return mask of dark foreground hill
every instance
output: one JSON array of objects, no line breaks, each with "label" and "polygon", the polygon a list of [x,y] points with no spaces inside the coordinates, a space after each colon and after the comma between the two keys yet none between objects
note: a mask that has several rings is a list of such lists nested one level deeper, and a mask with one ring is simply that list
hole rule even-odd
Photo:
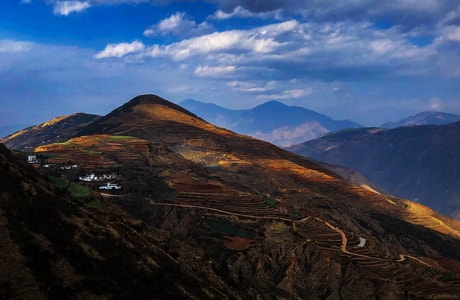
[{"label": "dark foreground hill", "polygon": [[[193,249],[176,241],[172,241],[165,232],[153,229],[128,214],[120,208],[110,204],[94,193],[84,192],[84,196],[75,192],[75,186],[58,186],[39,173],[35,169],[24,165],[0,143],[0,267],[0,299],[216,299],[232,298],[236,293],[235,289],[225,286],[221,280],[195,274],[190,267],[194,262],[187,264],[176,260],[171,254],[177,248],[185,248],[192,255],[199,256]],[[204,270],[208,262],[201,260]],[[74,192],[73,198],[69,190]]]},{"label": "dark foreground hill", "polygon": [[66,116],[57,117],[51,120],[35,126],[31,126],[0,139],[0,143],[5,144],[10,150],[27,151],[33,151],[35,147],[46,144],[65,141],[73,136],[84,127],[101,117],[100,116],[91,114],[79,113]]},{"label": "dark foreground hill", "polygon": [[374,128],[359,129],[333,133],[318,139],[294,146],[288,149],[294,152],[317,160],[349,167],[361,173],[367,178],[391,194],[417,201],[445,214],[460,218],[460,158],[458,154],[460,149],[460,122],[449,124],[450,125],[402,127],[389,130]]},{"label": "dark foreground hill", "polygon": [[[68,263],[76,271],[82,266],[96,272],[98,281],[90,291],[94,294],[97,286],[112,287],[120,280],[125,284],[115,292],[126,291],[119,298],[129,294],[132,288],[150,281],[140,298],[159,298],[163,291],[175,299],[203,299],[405,299],[456,298],[460,293],[460,223],[436,213],[425,206],[397,198],[384,196],[351,184],[309,160],[283,150],[265,142],[215,127],[182,108],[154,95],[143,95],[134,99],[88,126],[77,136],[65,142],[41,146],[35,150],[46,158],[40,167],[48,174],[75,180],[79,175],[117,173],[113,182],[122,189],[108,190],[100,194],[105,199],[88,199],[85,206],[71,199],[63,200],[70,211],[56,212],[58,199],[50,204],[35,201],[33,190],[25,205],[37,213],[43,207],[57,229],[65,227],[66,222],[77,222],[65,236],[34,231],[23,240],[44,240],[42,248],[50,254],[41,260],[45,265],[54,263],[57,245],[69,254]],[[13,212],[9,221],[28,224],[30,215]],[[98,191],[102,181],[79,182],[89,189]],[[79,272],[75,278],[84,282],[93,274]],[[148,273],[149,268],[165,273],[158,281],[156,272]],[[157,256],[143,250],[163,249]],[[178,273],[176,286],[170,280],[173,272]],[[58,265],[51,270],[56,274],[63,272]],[[132,262],[140,273],[120,271],[132,270]],[[78,248],[72,243],[75,239],[83,242]],[[65,288],[67,283],[58,281],[56,285]],[[111,271],[97,273],[103,266]],[[27,253],[28,247],[22,247],[21,254]]]}]

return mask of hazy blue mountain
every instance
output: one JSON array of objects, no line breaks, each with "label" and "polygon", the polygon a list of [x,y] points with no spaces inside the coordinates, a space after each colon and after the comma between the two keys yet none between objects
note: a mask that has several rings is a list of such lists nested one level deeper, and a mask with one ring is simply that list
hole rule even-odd
[{"label": "hazy blue mountain", "polygon": [[289,106],[277,101],[269,101],[245,112],[240,119],[235,125],[235,129],[238,131],[246,130],[251,132],[254,131],[261,131],[266,133],[284,126],[296,126],[308,122],[318,122],[329,131],[333,131],[345,128],[358,128],[363,126],[347,120],[341,121],[336,121],[324,115],[302,107],[294,106]]},{"label": "hazy blue mountain", "polygon": [[186,109],[191,111],[207,121],[215,125],[226,128],[232,128],[234,124],[247,110],[237,110],[227,109],[218,105],[211,103],[207,103],[199,101],[192,99],[188,99],[181,102],[180,105]]},{"label": "hazy blue mountain", "polygon": [[397,196],[417,201],[430,207],[444,214],[460,219],[460,121],[446,125],[431,125],[408,127],[400,127],[393,129],[371,128],[365,128],[336,132],[289,148],[292,152],[324,162],[345,166],[358,171],[371,181],[390,193]]},{"label": "hazy blue mountain", "polygon": [[207,121],[219,126],[241,133],[253,136],[257,138],[265,140],[280,146],[287,146],[316,138],[324,134],[329,132],[346,128],[358,128],[363,126],[347,120],[339,121],[334,120],[327,116],[305,108],[296,106],[289,106],[277,101],[270,101],[250,109],[242,110],[235,110],[227,109],[217,105],[189,99],[180,103],[181,106],[193,112]]},{"label": "hazy blue mountain", "polygon": [[452,123],[460,121],[460,115],[453,114],[441,112],[430,111],[426,111],[403,119],[396,122],[388,122],[381,125],[381,127],[386,128],[394,128],[402,126],[430,125],[443,125]]}]

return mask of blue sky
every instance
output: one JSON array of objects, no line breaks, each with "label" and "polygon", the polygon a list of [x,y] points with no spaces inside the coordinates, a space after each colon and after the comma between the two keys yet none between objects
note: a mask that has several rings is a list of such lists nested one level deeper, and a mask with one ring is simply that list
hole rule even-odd
[{"label": "blue sky", "polygon": [[153,93],[177,103],[188,98],[214,103],[229,108],[249,108],[270,100],[306,107],[337,119],[350,119],[369,127],[427,110],[436,110],[460,114],[460,0],[390,0],[382,1],[360,0],[209,0],[203,1],[147,0],[92,0],[70,1],[46,0],[0,0],[0,127],[13,124],[37,124],[57,116],[80,112],[105,114],[139,94]]}]

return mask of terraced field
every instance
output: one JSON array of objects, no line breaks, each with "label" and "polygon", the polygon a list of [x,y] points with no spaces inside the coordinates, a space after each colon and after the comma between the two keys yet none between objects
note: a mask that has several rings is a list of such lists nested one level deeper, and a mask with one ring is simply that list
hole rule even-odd
[{"label": "terraced field", "polygon": [[88,136],[77,137],[61,143],[55,143],[37,147],[34,153],[43,154],[47,154],[46,162],[53,164],[63,164],[71,162],[77,164],[83,168],[89,169],[113,167],[119,166],[123,164],[129,164],[138,161],[140,157],[146,157],[149,150],[147,141],[137,138],[126,136],[98,135]]}]

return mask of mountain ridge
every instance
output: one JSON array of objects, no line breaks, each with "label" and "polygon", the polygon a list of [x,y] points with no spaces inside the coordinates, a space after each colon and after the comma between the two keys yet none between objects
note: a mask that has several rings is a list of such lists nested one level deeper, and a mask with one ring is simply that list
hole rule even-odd
[{"label": "mountain ridge", "polygon": [[452,114],[443,112],[433,111],[424,111],[426,112],[421,112],[415,115],[410,116],[395,122],[388,122],[381,125],[380,127],[387,128],[394,128],[402,126],[407,126],[430,125],[444,125],[460,121],[460,115]]},{"label": "mountain ridge", "polygon": [[[179,282],[190,295],[207,295],[211,298],[250,299],[262,298],[371,299],[454,297],[460,293],[460,251],[460,222],[441,215],[424,206],[402,199],[378,194],[345,181],[341,177],[312,161],[262,141],[217,127],[163,102],[149,101],[154,95],[143,95],[144,100],[127,105],[86,126],[76,137],[64,142],[40,146],[36,150],[44,160],[35,166],[54,178],[66,178],[73,184],[83,174],[115,174],[114,182],[121,186],[121,190],[97,193],[124,216],[132,224],[116,225],[119,217],[112,216],[100,203],[88,202],[102,214],[93,216],[94,220],[109,221],[113,228],[103,232],[118,232],[124,246],[127,232],[138,238],[130,252],[123,246],[123,257],[135,257],[142,262],[147,261],[146,253],[135,252],[147,246],[142,239],[154,242],[167,254],[165,261],[176,261],[176,270],[190,269],[197,277],[189,285]],[[87,189],[99,192],[100,182],[79,182]],[[95,240],[88,239],[86,248],[100,249]],[[217,290],[202,290],[203,284],[208,286],[215,280]],[[137,282],[118,274],[119,268],[111,276],[121,276],[125,283]],[[184,280],[190,279],[190,272],[183,272]],[[170,278],[166,271],[165,279],[169,288]],[[120,231],[125,225],[134,230]],[[149,234],[163,237],[151,240]],[[169,295],[178,289],[170,287]],[[147,277],[154,281],[156,273]],[[198,289],[191,288],[194,281]],[[158,256],[151,254],[157,263]],[[151,232],[146,227],[159,230]],[[160,264],[160,269],[169,266]]]},{"label": "mountain ridge", "polygon": [[457,201],[458,185],[460,170],[458,169],[459,163],[455,153],[460,146],[460,141],[458,137],[460,133],[460,122],[443,125],[424,125],[409,127],[400,127],[391,129],[373,128],[358,129],[332,133],[321,138],[291,147],[289,150],[314,159],[351,168],[361,173],[367,178],[392,194],[402,197],[416,200],[446,214],[459,218],[459,207]]},{"label": "mountain ridge", "polygon": [[233,110],[224,108],[220,106],[189,99],[180,103],[186,108],[194,112],[212,123],[243,134],[247,134],[257,138],[262,139],[280,146],[285,146],[315,138],[330,131],[350,127],[362,127],[358,124],[347,120],[336,121],[327,116],[299,106],[289,106],[278,101],[274,100],[269,101],[249,109],[241,110]]}]

